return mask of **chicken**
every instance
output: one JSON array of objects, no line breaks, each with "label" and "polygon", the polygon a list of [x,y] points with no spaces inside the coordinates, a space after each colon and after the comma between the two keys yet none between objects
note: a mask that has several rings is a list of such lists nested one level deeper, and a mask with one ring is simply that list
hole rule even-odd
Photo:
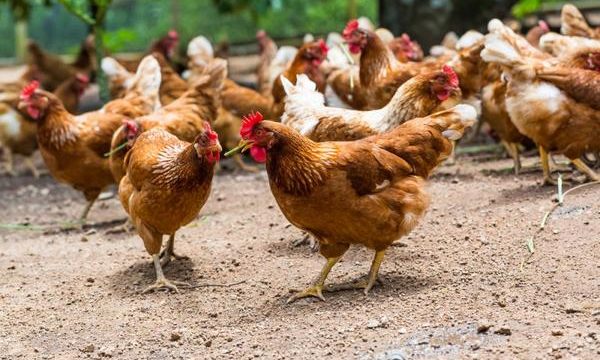
[{"label": "chicken", "polygon": [[567,53],[571,53],[579,50],[580,49],[591,49],[600,47],[600,40],[573,36],[567,36],[554,33],[548,33],[540,38],[540,48],[546,52],[556,57],[563,57]]},{"label": "chicken", "polygon": [[486,70],[484,70],[484,85],[482,89],[482,106],[481,121],[488,123],[494,132],[500,139],[507,152],[513,160],[514,166],[514,174],[519,175],[521,168],[520,153],[519,144],[523,142],[527,139],[517,128],[511,120],[506,108],[506,98],[507,82],[504,78],[500,78],[501,68],[495,64],[486,64]]},{"label": "chicken", "polygon": [[550,29],[548,25],[545,21],[541,20],[540,20],[537,25],[531,28],[525,36],[526,39],[532,46],[537,47],[539,46],[540,39],[542,36],[550,31]]},{"label": "chicken", "polygon": [[54,93],[62,102],[66,110],[72,114],[76,114],[78,111],[79,101],[88,86],[90,81],[88,76],[82,73],[78,73],[70,79],[65,80],[62,84],[58,86]]},{"label": "chicken", "polygon": [[424,57],[423,51],[420,45],[416,42],[411,40],[408,34],[404,33],[399,37],[394,39],[387,44],[398,61],[402,62],[406,62],[410,61],[415,62],[422,61]]},{"label": "chicken", "polygon": [[[36,43],[32,41],[27,46],[29,65],[33,67],[37,73],[41,74],[41,81],[43,88],[49,91],[55,90],[60,84],[76,75],[77,73],[81,73],[87,76],[91,76],[95,68],[95,53],[93,41],[89,37],[82,43],[80,52],[74,64],[67,64],[57,55],[46,52]],[[35,80],[29,78],[26,80]]]},{"label": "chicken", "polygon": [[57,180],[68,184],[83,193],[88,203],[79,220],[84,222],[91,207],[103,189],[114,182],[109,166],[109,161],[105,154],[110,150],[111,138],[116,129],[128,118],[135,118],[152,112],[159,107],[158,92],[160,81],[160,67],[154,58],[148,57],[141,62],[132,87],[124,98],[111,101],[98,111],[85,113],[76,117],[67,112],[62,103],[56,96],[38,88],[39,84],[33,83],[22,91],[19,107],[37,122],[37,138],[42,156],[52,176]]},{"label": "chicken", "polygon": [[[17,109],[18,101],[18,97],[14,96],[6,101],[0,102],[0,145],[2,145],[6,159],[5,164],[5,168],[10,175],[14,175],[13,162],[13,154],[25,156],[25,164],[36,178],[39,178],[39,173],[32,159],[33,154],[37,148],[37,128],[35,123]],[[88,84],[89,80],[86,75],[78,74],[71,79],[68,79],[55,90],[54,94],[65,104],[65,108],[71,113],[75,113],[79,104],[79,100]]]},{"label": "chicken", "polygon": [[258,91],[264,96],[268,96],[271,94],[273,81],[270,72],[271,65],[277,53],[278,48],[274,41],[272,40],[264,30],[257,31],[256,37],[258,42],[260,59],[258,68],[257,69],[257,83]]},{"label": "chicken", "polygon": [[561,16],[561,33],[565,35],[591,38],[596,39],[600,39],[600,28],[591,28],[579,10],[573,4],[565,4],[562,9]]},{"label": "chicken", "polygon": [[358,22],[354,20],[349,22],[344,30],[343,35],[348,44],[350,52],[355,54],[360,53],[359,82],[349,80],[353,74],[347,70],[334,71],[328,79],[328,83],[339,98],[349,104],[352,108],[362,110],[382,108],[388,103],[400,85],[420,72],[424,70],[439,68],[446,59],[441,60],[437,64],[435,60],[427,64],[414,62],[402,63],[395,58],[392,52],[375,33],[359,27]]},{"label": "chicken", "polygon": [[414,77],[402,85],[388,104],[381,109],[368,111],[349,110],[324,106],[324,96],[315,90],[315,84],[305,75],[299,75],[295,86],[282,76],[282,81],[287,92],[285,112],[282,118],[282,123],[294,128],[300,133],[314,141],[334,141],[355,140],[379,133],[385,132],[395,128],[404,122],[414,118],[426,116],[438,111],[450,108],[458,103],[461,99],[457,74],[447,65],[443,69]]},{"label": "chicken", "polygon": [[191,40],[188,44],[187,50],[188,62],[188,68],[203,67],[207,65],[214,57],[214,50],[210,42],[206,37],[202,36],[198,36]]},{"label": "chicken", "polygon": [[[221,136],[223,145],[227,148],[234,148],[239,141],[239,129],[241,125],[241,117],[235,115],[223,107],[223,105],[219,100],[216,119],[213,115],[209,120],[213,126],[214,130]],[[160,89],[160,97],[162,105],[168,105],[184,94],[188,90],[189,84],[171,69],[169,64],[160,60],[161,65],[161,75],[162,79]],[[132,82],[128,80],[134,76],[130,73],[113,59],[109,58],[102,59],[102,65],[109,78],[109,86],[113,95],[118,97],[125,93],[127,86]],[[123,173],[121,166],[126,151],[119,151],[119,154],[113,154],[119,158],[111,167],[114,175],[117,180],[121,178]],[[212,62],[216,61],[207,56],[202,56],[202,67],[198,66],[190,73],[193,78],[198,71],[200,77],[207,72],[206,67]],[[243,170],[253,172],[257,172],[257,168],[244,163],[240,155],[238,153],[234,158],[235,163]],[[111,146],[113,150],[123,143],[126,134],[120,134],[112,140],[117,142]],[[252,95],[257,95],[255,91],[248,89],[248,93]],[[196,39],[197,45],[204,42],[198,39],[204,39],[201,37]],[[224,80],[224,83],[232,84],[230,80]],[[155,53],[154,55],[159,60],[161,56]],[[200,56],[195,60],[200,62]],[[119,132],[128,128],[123,127]],[[132,125],[128,129],[135,129]],[[270,101],[267,107],[271,106]]]},{"label": "chicken", "polygon": [[519,46],[517,35],[498,20],[494,19],[488,25],[490,33],[486,37],[485,48],[480,55],[485,61],[502,65],[507,68],[509,79],[506,95],[506,108],[511,119],[521,133],[531,138],[538,146],[543,167],[544,183],[557,183],[551,178],[548,160],[548,152],[563,153],[583,173],[593,180],[600,180],[599,176],[579,159],[584,153],[600,151],[600,112],[587,104],[578,102],[555,85],[537,77],[535,69],[547,66],[541,60],[525,56]]},{"label": "chicken", "polygon": [[[317,41],[306,43],[299,49],[292,62],[288,67],[281,75],[288,79],[295,79],[298,74],[306,74],[311,80],[317,84],[317,89],[324,94],[326,83],[325,75],[321,72],[320,67],[327,57],[328,48],[323,39]],[[272,94],[275,104],[282,104],[285,97],[285,92],[279,76],[273,84]],[[275,113],[280,116],[281,112],[279,109]]]},{"label": "chicken", "polygon": [[256,161],[265,162],[271,190],[284,216],[295,226],[313,235],[320,242],[320,253],[328,260],[317,281],[309,288],[292,296],[288,302],[307,297],[316,297],[324,299],[322,294],[324,283],[330,270],[352,244],[359,244],[376,251],[367,282],[359,285],[367,294],[374,284],[386,250],[392,243],[412,230],[425,213],[429,201],[425,189],[425,182],[431,173],[452,151],[451,139],[455,140],[461,137],[465,129],[475,121],[476,113],[470,105],[458,105],[452,109],[406,122],[392,131],[351,142],[314,142],[285,125],[269,121],[263,121],[260,114],[250,115],[241,128],[242,146],[247,149]]},{"label": "chicken", "polygon": [[198,134],[204,131],[205,125],[214,122],[217,117],[220,104],[219,95],[223,82],[227,75],[227,62],[222,59],[215,59],[206,66],[204,72],[192,79],[190,89],[186,85],[185,92],[174,101],[150,114],[127,121],[115,131],[111,141],[111,147],[109,159],[111,172],[117,184],[124,175],[123,163],[127,152],[131,147],[134,139],[142,133],[153,128],[159,127],[176,136],[183,141],[192,142]]},{"label": "chicken", "polygon": [[[183,283],[166,279],[161,268],[170,262],[172,257],[178,258],[174,252],[174,238],[177,230],[194,220],[207,200],[210,192],[215,165],[219,158],[221,150],[217,135],[206,122],[204,131],[197,135],[193,143],[182,141],[175,136],[160,128],[151,129],[139,136],[125,159],[126,173],[119,185],[119,198],[142,240],[147,251],[152,257],[156,273],[156,282],[143,291],[147,292],[162,289],[178,291],[177,285],[188,285]],[[164,234],[170,236],[164,251],[160,253]]]},{"label": "chicken", "polygon": [[175,30],[170,30],[166,35],[152,43],[149,49],[143,57],[139,59],[130,60],[124,59],[116,59],[123,67],[129,71],[133,72],[138,68],[140,63],[142,59],[151,54],[156,53],[160,53],[168,62],[172,62],[178,46],[179,42],[179,33]]},{"label": "chicken", "polygon": [[548,67],[541,67],[536,69],[536,78],[551,83],[563,91],[577,102],[583,103],[595,109],[600,111],[600,52],[590,59],[590,68],[577,68],[560,66]]}]

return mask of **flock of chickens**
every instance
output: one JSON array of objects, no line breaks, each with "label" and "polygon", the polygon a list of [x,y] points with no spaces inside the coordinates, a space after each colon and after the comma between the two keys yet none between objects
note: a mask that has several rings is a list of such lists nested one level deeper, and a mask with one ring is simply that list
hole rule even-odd
[{"label": "flock of chickens", "polygon": [[[162,270],[174,257],[174,237],[177,230],[194,220],[209,197],[212,178],[224,147],[241,168],[254,172],[258,168],[245,164],[239,152],[247,151],[256,162],[265,163],[272,192],[286,219],[315,238],[327,262],[315,283],[290,298],[321,297],[327,275],[351,244],[362,244],[376,253],[366,282],[355,284],[367,293],[378,279],[378,271],[388,246],[415,227],[429,205],[424,183],[438,165],[453,154],[454,145],[475,122],[486,122],[513,158],[518,173],[520,144],[530,140],[539,148],[545,182],[552,183],[548,153],[563,153],[589,180],[600,180],[588,155],[600,152],[600,29],[591,29],[574,5],[565,5],[562,14],[562,35],[552,33],[543,21],[523,37],[497,19],[489,22],[487,36],[471,30],[458,39],[450,35],[425,58],[420,46],[405,34],[397,38],[385,29],[374,30],[368,22],[351,20],[340,34],[330,34],[327,41],[309,39],[299,48],[277,47],[263,30],[256,35],[261,50],[257,90],[242,86],[228,78],[227,61],[215,56],[211,44],[202,36],[189,42],[187,69],[180,75],[172,59],[179,39],[175,30],[153,44],[147,56],[135,62],[106,57],[100,65],[109,82],[112,100],[100,109],[76,115],[79,99],[96,71],[93,40],[86,39],[75,62],[70,65],[30,43],[31,63],[19,83],[0,85],[0,137],[8,163],[7,170],[12,173],[12,153],[30,156],[38,147],[52,177],[82,192],[88,202],[82,215],[82,223],[102,190],[117,183],[120,201],[153,260],[158,280],[144,291],[163,289],[177,290],[182,283],[166,279]],[[163,235],[170,236],[163,250]],[[35,176],[38,172],[28,159]]]}]

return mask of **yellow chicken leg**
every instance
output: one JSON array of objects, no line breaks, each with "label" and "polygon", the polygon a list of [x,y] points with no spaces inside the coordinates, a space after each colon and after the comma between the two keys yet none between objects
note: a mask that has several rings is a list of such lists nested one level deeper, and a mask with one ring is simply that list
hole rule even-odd
[{"label": "yellow chicken leg", "polygon": [[377,251],[373,260],[367,279],[362,279],[354,282],[350,284],[342,284],[330,286],[326,288],[326,291],[332,292],[343,291],[348,290],[359,289],[363,290],[364,294],[367,295],[377,281],[378,282],[382,283],[378,276],[378,272],[381,264],[384,258],[385,250],[380,250],[382,251]]},{"label": "yellow chicken leg", "polygon": [[327,258],[327,261],[321,272],[319,276],[312,286],[302,291],[297,293],[290,297],[287,301],[288,304],[293,302],[299,299],[309,297],[315,297],[325,301],[325,299],[322,294],[322,290],[326,279],[329,273],[333,267],[339,260],[342,256]]},{"label": "yellow chicken leg", "polygon": [[578,170],[585,174],[591,181],[600,181],[600,175],[599,175],[592,169],[586,165],[583,161],[579,159],[574,159],[576,160],[571,160],[572,162]]},{"label": "yellow chicken leg", "polygon": [[12,151],[8,147],[4,147],[5,159],[5,169],[10,176],[15,176],[16,174],[14,170],[13,163],[13,156]]},{"label": "yellow chicken leg", "polygon": [[550,174],[549,158],[548,154],[545,149],[541,146],[538,147],[538,148],[540,155],[540,159],[542,167],[543,173],[543,185],[557,185],[557,181],[553,179],[552,178]]},{"label": "yellow chicken leg", "polygon": [[91,208],[95,202],[96,200],[96,198],[94,198],[87,203],[79,219],[79,223],[84,224],[86,223],[87,219],[87,217]]},{"label": "yellow chicken leg", "polygon": [[161,264],[163,267],[168,265],[170,262],[172,258],[174,258],[178,260],[185,259],[189,259],[189,257],[185,256],[181,256],[174,253],[174,239],[175,235],[173,233],[169,238],[167,243],[165,247],[161,252],[159,256],[161,260]]},{"label": "yellow chicken leg", "polygon": [[26,157],[24,161],[26,166],[28,167],[34,177],[34,178],[38,179],[40,176],[40,174],[34,163],[32,156],[28,157]]},{"label": "yellow chicken leg", "polygon": [[142,293],[146,293],[163,289],[171,290],[177,293],[179,292],[177,285],[182,286],[190,286],[190,284],[184,282],[168,280],[164,275],[160,262],[160,258],[158,254],[153,254],[153,261],[157,279],[154,284],[146,288]]}]

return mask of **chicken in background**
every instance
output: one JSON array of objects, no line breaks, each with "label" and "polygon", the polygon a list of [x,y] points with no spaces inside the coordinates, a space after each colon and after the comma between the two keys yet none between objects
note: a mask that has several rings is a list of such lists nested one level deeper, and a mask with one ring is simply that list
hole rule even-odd
[{"label": "chicken in background", "polygon": [[352,244],[359,244],[376,251],[367,282],[356,284],[367,294],[378,279],[378,272],[386,250],[392,243],[412,230],[426,211],[429,202],[424,183],[431,173],[452,151],[451,139],[455,140],[461,137],[466,127],[474,123],[476,115],[475,110],[467,105],[459,105],[452,109],[409,121],[389,132],[350,142],[314,142],[287,126],[279,123],[263,120],[260,114],[249,115],[241,128],[242,144],[257,162],[265,162],[271,190],[283,214],[292,224],[316,237],[320,244],[320,253],[326,258],[327,262],[317,280],[311,287],[290,297],[288,303],[307,296],[323,299],[322,292],[326,278],[332,268]]},{"label": "chicken in background", "polygon": [[37,43],[30,41],[27,47],[28,57],[28,66],[35,68],[34,72],[40,75],[32,77],[26,76],[24,80],[28,82],[35,80],[40,81],[44,89],[50,91],[54,91],[58,86],[78,73],[84,74],[89,77],[92,76],[96,69],[95,49],[94,46],[93,35],[89,35],[83,42],[74,63],[70,64],[66,63],[60,56],[50,53],[42,49]]},{"label": "chicken in background", "polygon": [[305,75],[299,75],[295,86],[282,76],[283,83],[287,94],[285,104],[285,111],[281,119],[282,123],[295,129],[301,134],[315,141],[347,141],[360,139],[372,135],[389,131],[409,120],[429,115],[435,112],[447,109],[456,105],[461,99],[458,76],[451,67],[445,66],[440,70],[416,76],[403,84],[386,106],[378,110],[364,111],[343,109],[324,106],[324,95],[317,92],[315,84]]},{"label": "chicken in background", "polygon": [[539,47],[540,39],[543,35],[549,33],[550,31],[549,25],[544,21],[540,20],[537,25],[533,27],[529,30],[525,36],[526,40],[534,47]]},{"label": "chicken in background", "polygon": [[575,101],[569,94],[551,83],[538,78],[536,71],[549,65],[543,61],[526,55],[520,46],[518,36],[498,20],[494,19],[488,25],[489,33],[486,37],[485,48],[480,55],[485,61],[502,65],[507,69],[509,76],[506,98],[506,106],[511,119],[520,132],[529,137],[539,146],[545,184],[556,184],[555,180],[551,178],[548,157],[549,152],[562,153],[583,173],[593,180],[600,180],[599,176],[579,159],[586,152],[600,152],[600,112],[587,104]]},{"label": "chicken in background", "polygon": [[23,90],[18,108],[27,113],[37,124],[37,139],[41,154],[52,176],[60,182],[66,183],[83,193],[88,203],[78,221],[85,222],[88,212],[103,189],[114,182],[106,154],[110,151],[111,139],[116,129],[128,118],[135,118],[150,113],[159,107],[158,92],[160,84],[160,68],[156,60],[150,56],[141,62],[131,88],[123,99],[114,100],[106,104],[102,109],[77,116],[70,114],[56,96],[40,89],[38,83],[32,83]]},{"label": "chicken in background", "polygon": [[[27,114],[22,112],[17,109],[19,98],[15,96],[5,101],[0,101],[0,146],[3,149],[5,158],[5,169],[9,175],[16,175],[13,166],[13,155],[20,155],[25,157],[25,164],[35,178],[39,178],[39,173],[33,161],[32,156],[38,147],[37,142],[37,128],[36,123],[28,118]],[[65,104],[65,108],[72,114],[76,114],[80,99],[89,83],[89,79],[84,74],[78,74],[71,79],[68,79],[55,90],[53,94]]]},{"label": "chicken in background", "polygon": [[127,152],[131,147],[134,141],[140,134],[153,128],[161,128],[174,135],[182,141],[193,142],[197,135],[205,130],[206,124],[211,124],[217,118],[220,105],[219,95],[223,82],[227,75],[227,62],[222,59],[214,59],[207,65],[202,73],[190,79],[190,86],[185,85],[185,91],[175,100],[148,115],[125,121],[123,125],[116,130],[112,138],[109,160],[111,171],[116,182],[119,183],[125,172],[123,164]]},{"label": "chicken in background", "polygon": [[548,33],[541,37],[540,42],[540,49],[556,57],[561,57],[567,53],[571,53],[579,49],[592,48],[598,48],[600,45],[600,40],[592,39],[581,37],[560,35],[556,33]]},{"label": "chicken in background", "polygon": [[600,28],[591,28],[582,14],[573,4],[565,4],[562,9],[561,14],[561,33],[565,35],[583,37],[595,39],[600,39]]},{"label": "chicken in background", "polygon": [[174,57],[179,43],[179,33],[175,30],[169,30],[166,35],[152,43],[148,51],[140,58],[131,60],[119,58],[116,59],[124,68],[131,72],[135,72],[142,60],[147,56],[154,53],[160,53],[171,64],[175,61]]},{"label": "chicken in background", "polygon": [[423,50],[419,44],[411,39],[409,35],[404,33],[399,37],[395,38],[387,44],[390,49],[398,61],[405,63],[406,62],[418,62],[423,60],[424,56]]},{"label": "chicken in background", "polygon": [[519,145],[528,138],[520,132],[514,124],[511,119],[506,108],[506,103],[507,79],[501,76],[502,68],[496,64],[488,63],[484,65],[483,76],[482,101],[481,122],[486,122],[491,128],[496,136],[498,136],[507,153],[513,160],[514,171],[515,175],[519,175],[521,170],[520,151]]},{"label": "chicken in background", "polygon": [[[136,139],[133,148],[129,151],[125,160],[126,173],[119,185],[119,197],[124,208],[142,240],[147,251],[152,257],[156,273],[156,282],[144,290],[144,293],[161,289],[178,291],[177,285],[184,286],[189,284],[167,279],[164,275],[162,268],[168,264],[172,258],[182,258],[174,253],[174,235],[181,227],[195,220],[207,200],[210,193],[215,164],[219,161],[221,149],[217,135],[206,122],[204,130],[191,143],[183,141],[163,129],[155,128],[144,133]],[[161,252],[163,235],[169,236],[165,249]]]},{"label": "chicken in background", "polygon": [[[280,74],[289,79],[295,79],[300,74],[306,74],[311,80],[317,84],[318,91],[325,93],[326,81],[325,75],[319,68],[326,59],[329,50],[323,39],[319,39],[318,41],[310,42],[303,45],[298,51],[293,60],[286,70]],[[274,102],[274,108],[271,112],[272,118],[279,117],[283,112],[283,103],[285,96],[285,92],[279,76],[273,84],[272,94]]]},{"label": "chicken in background", "polygon": [[264,30],[259,30],[256,35],[259,48],[259,65],[257,69],[257,87],[260,94],[264,96],[268,96],[271,94],[272,86],[272,81],[270,71],[271,65],[277,53],[278,48],[274,41],[272,40]]},{"label": "chicken in background", "polygon": [[197,36],[190,41],[187,48],[188,66],[189,69],[206,66],[214,57],[214,50],[211,43],[206,37],[202,36]]},{"label": "chicken in background", "polygon": [[[350,52],[356,54],[361,53],[358,80],[352,79],[353,73],[346,70],[335,71],[329,76],[328,84],[339,98],[355,109],[363,110],[376,109],[383,107],[388,103],[400,85],[424,69],[424,65],[412,62],[402,63],[397,60],[390,49],[383,43],[376,34],[368,30],[360,28],[357,20],[351,20],[344,30],[343,35],[349,47]],[[441,63],[432,67],[439,68]]]}]

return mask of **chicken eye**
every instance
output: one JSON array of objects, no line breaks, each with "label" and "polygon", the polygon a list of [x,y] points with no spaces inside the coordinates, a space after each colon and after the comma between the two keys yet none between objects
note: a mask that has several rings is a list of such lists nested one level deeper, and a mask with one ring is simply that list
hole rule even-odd
[{"label": "chicken eye", "polygon": [[259,129],[257,130],[256,130],[255,134],[260,136],[264,134],[264,130],[260,129]]}]

